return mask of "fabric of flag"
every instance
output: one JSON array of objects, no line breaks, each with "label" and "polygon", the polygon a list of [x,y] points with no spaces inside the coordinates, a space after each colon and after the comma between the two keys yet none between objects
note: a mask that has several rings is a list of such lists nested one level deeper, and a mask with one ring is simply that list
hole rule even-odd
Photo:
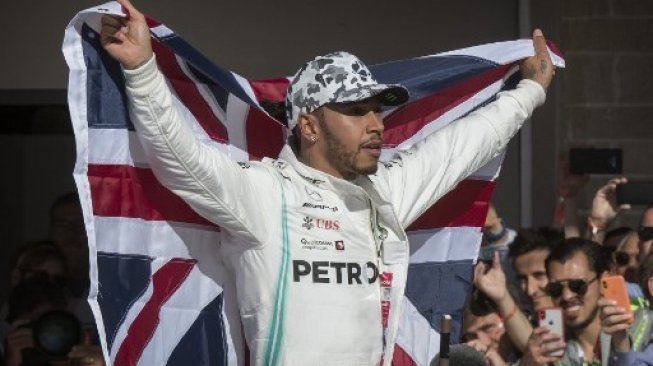
[{"label": "fabric of flag", "polygon": [[[115,365],[247,365],[248,357],[241,330],[232,281],[215,248],[220,242],[220,229],[195,213],[179,198],[162,186],[152,174],[128,115],[121,67],[101,49],[99,33],[102,14],[122,14],[118,3],[109,3],[77,13],[66,30],[63,51],[70,70],[68,98],[78,148],[74,176],[82,203],[91,257],[91,285],[89,299],[96,320],[106,360]],[[408,228],[411,254],[400,334],[395,348],[394,365],[427,365],[439,350],[439,319],[444,313],[453,315],[452,341],[459,341],[463,307],[472,279],[472,268],[480,245],[481,229],[501,162],[499,157],[462,182]],[[158,65],[170,84],[177,105],[201,140],[239,161],[277,156],[286,138],[285,127],[261,107],[266,103],[284,102],[288,77],[252,82],[211,62],[166,26],[148,18]],[[411,91],[410,103],[385,113],[385,146],[382,159],[388,160],[396,150],[405,148],[494,99],[497,92],[515,85],[519,77],[516,61],[533,54],[531,39],[483,45],[435,55],[369,66],[380,83],[401,83]],[[555,65],[565,65],[555,48],[550,46]]]}]

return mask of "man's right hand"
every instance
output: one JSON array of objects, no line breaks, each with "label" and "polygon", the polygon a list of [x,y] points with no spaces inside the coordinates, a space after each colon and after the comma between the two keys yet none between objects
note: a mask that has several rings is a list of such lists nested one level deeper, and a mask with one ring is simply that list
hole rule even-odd
[{"label": "man's right hand", "polygon": [[137,10],[128,0],[117,0],[122,6],[127,14],[127,16],[123,17],[111,15],[102,16],[101,43],[105,50],[115,59],[120,62],[125,69],[134,69],[140,66],[146,62],[153,56],[149,28],[146,22],[144,15]]},{"label": "man's right hand", "polygon": [[474,285],[487,296],[498,305],[502,301],[506,299],[509,295],[506,285],[506,278],[502,268],[499,252],[495,251],[493,254],[492,263],[491,265],[479,261],[474,270]]},{"label": "man's right hand", "polygon": [[520,362],[520,366],[543,366],[560,360],[562,356],[553,356],[552,354],[566,349],[566,345],[559,334],[551,333],[549,329],[545,327],[539,327],[534,329],[528,341],[527,348]]}]

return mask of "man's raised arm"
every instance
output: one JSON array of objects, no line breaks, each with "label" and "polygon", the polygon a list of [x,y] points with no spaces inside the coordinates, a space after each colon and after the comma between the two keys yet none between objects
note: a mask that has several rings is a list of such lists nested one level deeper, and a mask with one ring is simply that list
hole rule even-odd
[{"label": "man's raised arm", "polygon": [[403,226],[408,226],[442,196],[451,190],[461,181],[482,167],[506,148],[509,141],[517,132],[525,120],[531,116],[535,108],[544,103],[547,89],[551,83],[555,70],[542,33],[539,29],[533,32],[534,55],[521,61],[520,68],[523,79],[515,89],[499,93],[495,101],[475,111],[446,127],[433,133],[417,144],[406,153],[400,155],[402,169],[389,169],[387,178],[394,203]]},{"label": "man's raised arm", "polygon": [[125,10],[126,17],[104,15],[102,19],[101,42],[105,50],[122,65],[125,78],[125,86],[130,115],[150,165],[158,180],[167,188],[179,196],[203,217],[233,232],[237,232],[249,242],[264,242],[268,236],[264,225],[252,223],[265,222],[260,215],[275,206],[275,198],[259,201],[255,198],[262,196],[260,191],[264,185],[277,184],[267,173],[265,168],[244,170],[226,154],[214,147],[199,140],[174,103],[174,97],[157,65],[152,46],[150,31],[144,15],[127,0],[118,0]]}]

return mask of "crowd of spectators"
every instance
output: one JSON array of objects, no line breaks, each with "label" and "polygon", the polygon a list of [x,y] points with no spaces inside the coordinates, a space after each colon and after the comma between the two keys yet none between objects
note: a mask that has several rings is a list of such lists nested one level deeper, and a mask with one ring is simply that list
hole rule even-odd
[{"label": "crowd of spectators", "polygon": [[[653,254],[650,249],[653,242],[653,206],[645,207],[638,227],[613,227],[619,215],[632,209],[631,205],[617,203],[616,194],[618,185],[627,183],[627,179],[622,177],[612,178],[595,192],[585,221],[580,219],[576,198],[587,182],[589,177],[569,174],[563,161],[558,188],[559,200],[551,227],[521,228],[513,235],[513,230],[507,228],[494,208],[490,208],[487,218],[472,291],[464,316],[464,342],[485,356],[487,365],[653,365]],[[604,279],[618,274],[624,279],[629,305],[621,306],[603,292]],[[550,329],[549,324],[540,324],[547,309],[559,309],[562,316],[563,330]],[[479,307],[479,298],[486,299]]]}]

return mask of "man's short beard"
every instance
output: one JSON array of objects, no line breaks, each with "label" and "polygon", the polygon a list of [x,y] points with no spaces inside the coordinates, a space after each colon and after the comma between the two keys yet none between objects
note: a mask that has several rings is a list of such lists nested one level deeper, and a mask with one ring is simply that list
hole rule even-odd
[{"label": "man's short beard", "polygon": [[569,328],[569,330],[576,331],[574,332],[580,331],[585,328],[598,316],[599,309],[598,302],[597,304],[596,302],[594,307],[587,318],[581,322],[577,324],[571,325],[567,325],[567,328]]},{"label": "man's short beard", "polygon": [[324,134],[324,139],[327,145],[327,160],[337,168],[339,172],[343,175],[345,179],[353,179],[355,174],[368,175],[376,173],[378,168],[377,164],[367,167],[360,168],[355,165],[355,156],[361,151],[349,152],[347,149],[330,131],[325,120],[323,111],[319,110],[316,114],[320,127]]}]

